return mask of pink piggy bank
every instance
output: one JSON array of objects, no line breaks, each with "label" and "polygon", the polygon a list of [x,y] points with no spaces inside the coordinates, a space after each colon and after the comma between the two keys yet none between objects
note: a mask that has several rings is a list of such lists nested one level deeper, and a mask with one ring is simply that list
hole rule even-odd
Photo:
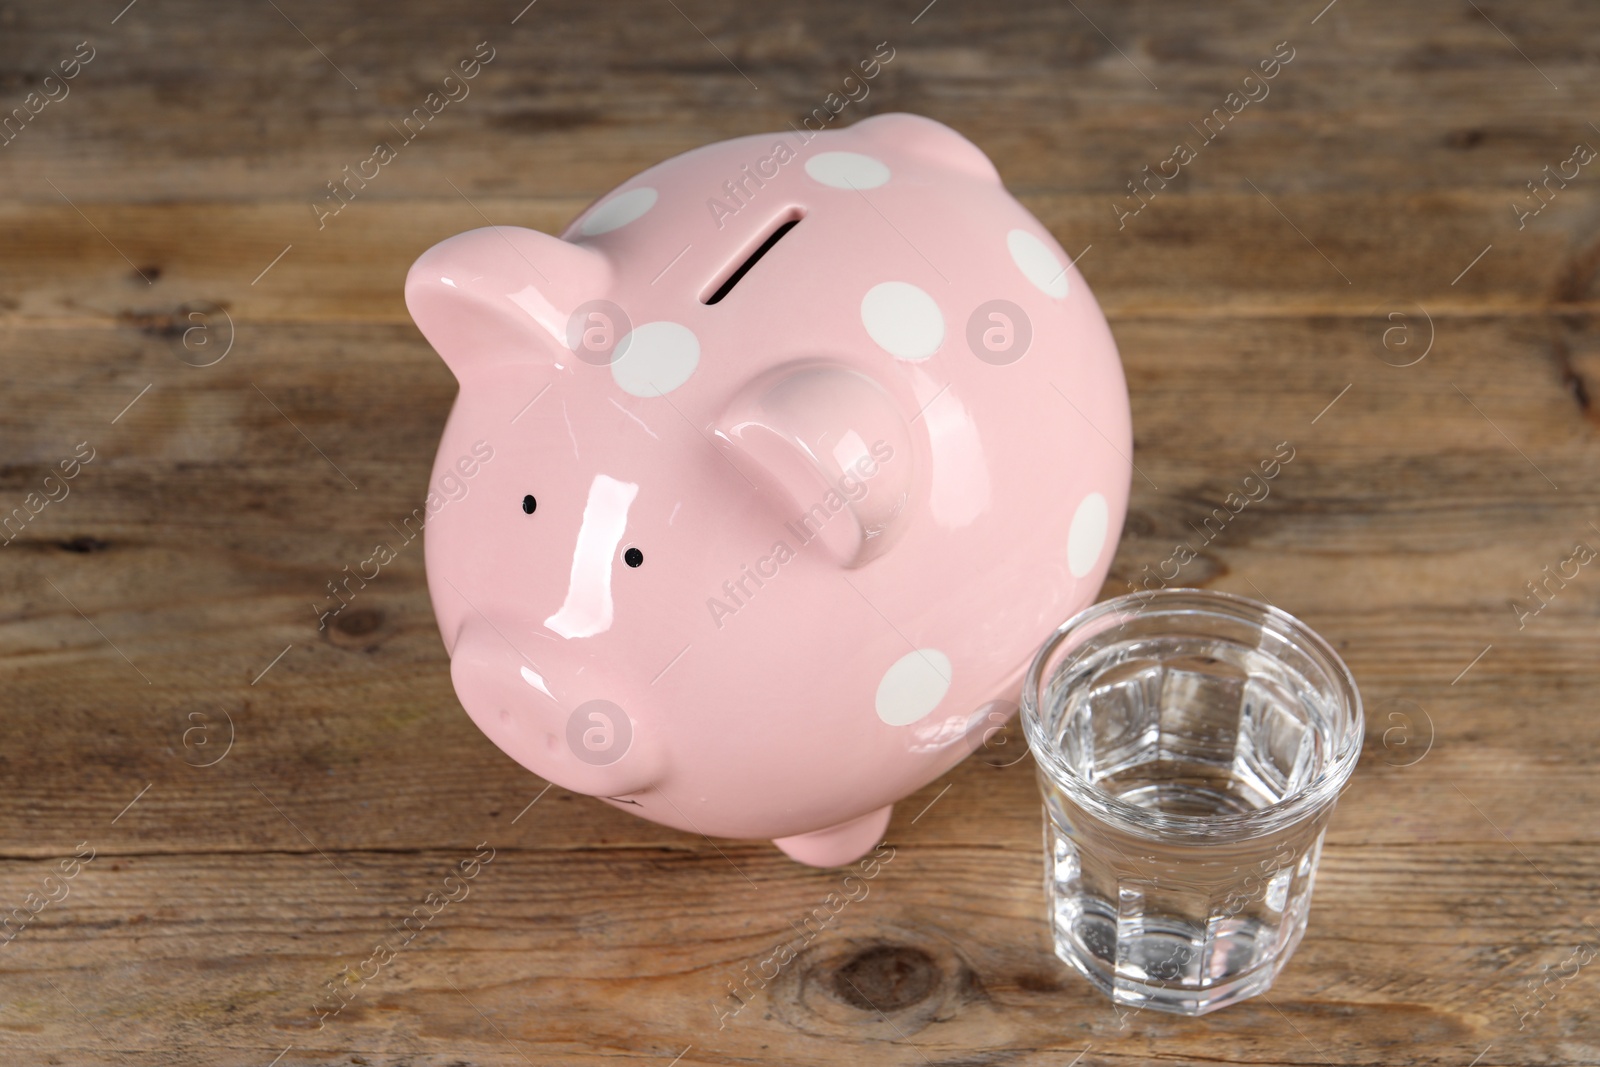
[{"label": "pink piggy bank", "polygon": [[927,118],[891,113],[837,131],[749,136],[695,149],[649,169],[591,205],[560,238],[509,225],[473,230],[436,244],[410,268],[405,295],[412,317],[461,383],[433,472],[445,493],[425,525],[428,583],[460,700],[482,732],[519,763],[550,781],[685,832],[772,840],[793,859],[822,867],[854,861],[882,838],[894,803],[952,767],[1006,720],[1034,648],[1060,622],[1095,599],[1113,555],[1126,507],[1132,445],[1126,387],[1112,336],[1090,290],[1052,235],[1006,191],[986,155],[951,129]]}]

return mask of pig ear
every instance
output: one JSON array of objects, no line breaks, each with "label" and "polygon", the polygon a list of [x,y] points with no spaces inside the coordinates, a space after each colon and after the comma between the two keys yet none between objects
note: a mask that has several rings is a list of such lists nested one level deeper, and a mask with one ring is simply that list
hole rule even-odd
[{"label": "pig ear", "polygon": [[775,516],[799,537],[819,539],[842,566],[856,567],[885,552],[903,531],[916,476],[911,429],[892,397],[877,382],[852,368],[830,363],[812,362],[786,365],[760,377],[735,394],[714,426],[714,435],[730,459],[766,499]]},{"label": "pig ear", "polygon": [[932,163],[995,184],[1002,183],[997,170],[982,150],[954,129],[932,119],[908,113],[889,113],[862,120],[849,128],[849,132],[861,134],[871,141],[888,145]]},{"label": "pig ear", "polygon": [[527,361],[552,362],[569,353],[567,337],[568,320],[579,305],[606,291],[611,273],[603,254],[531,229],[501,226],[470,230],[440,242],[417,259],[408,273],[405,289],[407,307],[420,330],[461,382],[491,367]]}]

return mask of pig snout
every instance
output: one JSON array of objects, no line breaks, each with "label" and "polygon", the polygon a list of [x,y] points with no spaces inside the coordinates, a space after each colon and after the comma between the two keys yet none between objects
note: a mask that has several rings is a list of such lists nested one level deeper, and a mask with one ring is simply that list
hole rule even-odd
[{"label": "pig snout", "polygon": [[619,797],[645,790],[658,780],[663,769],[659,741],[649,717],[641,716],[627,697],[589,692],[580,684],[565,684],[494,634],[468,625],[452,655],[452,675],[458,697],[474,722],[492,741],[528,770],[570,791],[601,797]]}]

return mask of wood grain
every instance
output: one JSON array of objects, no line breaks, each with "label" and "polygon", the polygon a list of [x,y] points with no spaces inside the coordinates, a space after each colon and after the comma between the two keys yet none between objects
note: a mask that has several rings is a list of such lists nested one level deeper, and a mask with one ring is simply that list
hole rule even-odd
[{"label": "wood grain", "polygon": [[[0,951],[0,1063],[125,1064],[1027,1064],[1600,1064],[1596,971],[1540,983],[1600,936],[1600,737],[1591,708],[1600,676],[1600,579],[1586,571],[1523,626],[1509,603],[1580,540],[1600,545],[1599,173],[1586,168],[1519,230],[1514,203],[1580,140],[1598,145],[1600,9],[1588,4],[1076,4],[798,5],[630,4],[520,3],[214,6],[185,2],[0,8],[0,105],[14,106],[85,39],[96,57],[0,154],[0,505],[14,506],[83,441],[95,457],[0,555],[0,909],[21,905],[81,842],[96,857]],[[834,889],[840,873],[798,868],[764,842],[712,842],[643,822],[530,777],[481,737],[455,702],[414,543],[325,631],[311,605],[419,502],[455,383],[406,318],[400,282],[419,250],[486,219],[555,230],[613,184],[679,150],[798,121],[882,40],[897,50],[867,99],[840,118],[914,110],[956,125],[990,153],[1009,185],[1075,255],[1111,319],[1130,379],[1139,473],[1108,596],[1157,563],[1281,440],[1296,448],[1281,477],[1184,571],[1184,581],[1271,600],[1323,631],[1353,666],[1368,706],[1367,750],[1329,832],[1308,936],[1271,994],[1200,1020],[1118,1014],[1051,955],[1044,919],[1036,789],[1017,731],[897,807],[883,873],[736,1014],[727,993]],[[497,49],[480,78],[344,211],[319,230],[311,204],[480,40]],[[1296,51],[1271,90],[1119,230],[1128,188],[1283,39]],[[470,889],[408,940],[398,926],[480,842],[495,850]],[[335,1016],[328,982],[404,942]]]}]

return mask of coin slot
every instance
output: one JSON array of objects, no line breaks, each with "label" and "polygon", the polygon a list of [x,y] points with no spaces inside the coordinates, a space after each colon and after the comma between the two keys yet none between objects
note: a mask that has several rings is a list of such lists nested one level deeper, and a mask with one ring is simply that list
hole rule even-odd
[{"label": "coin slot", "polygon": [[803,211],[795,207],[778,218],[776,227],[762,242],[716,289],[709,298],[704,298],[703,302],[708,305],[717,304],[725,298],[762,257],[766,255],[776,244],[794,228],[803,217]]}]

